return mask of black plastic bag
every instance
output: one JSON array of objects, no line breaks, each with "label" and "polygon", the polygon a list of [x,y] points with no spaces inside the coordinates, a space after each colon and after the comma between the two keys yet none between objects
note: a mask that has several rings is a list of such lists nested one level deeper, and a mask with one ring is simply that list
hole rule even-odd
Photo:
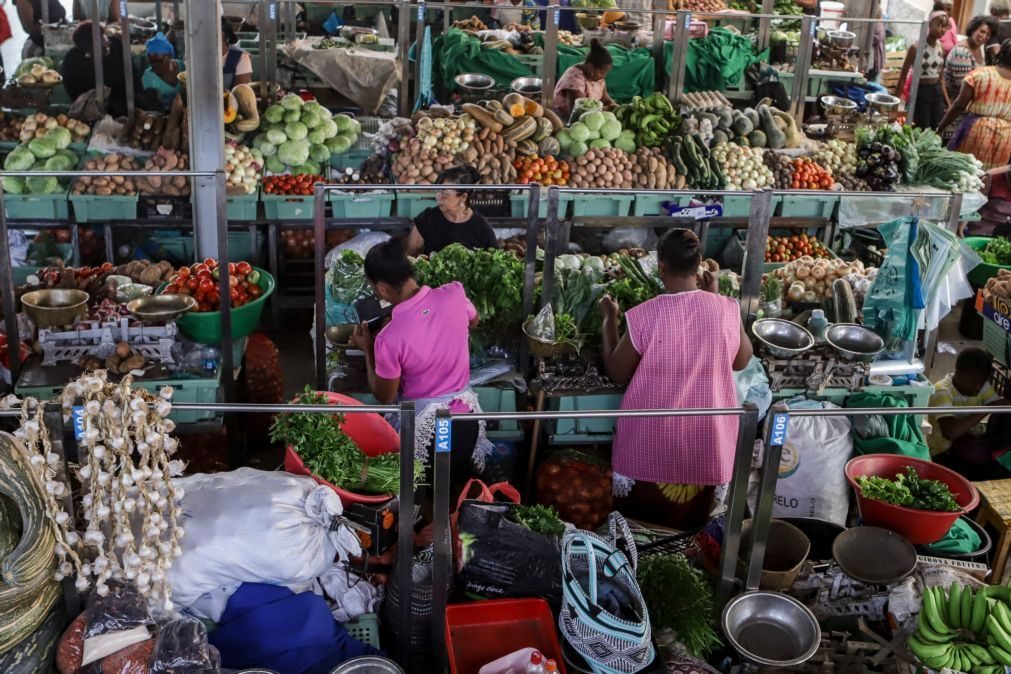
[{"label": "black plastic bag", "polygon": [[152,674],[207,674],[220,671],[220,657],[216,649],[208,644],[206,628],[200,621],[187,618],[178,618],[159,627],[151,670]]},{"label": "black plastic bag", "polygon": [[459,510],[458,529],[462,549],[457,576],[459,589],[477,597],[491,599],[541,597],[557,608],[561,604],[562,589],[560,540],[531,530],[510,520],[508,515],[516,506],[512,504],[466,501]]}]

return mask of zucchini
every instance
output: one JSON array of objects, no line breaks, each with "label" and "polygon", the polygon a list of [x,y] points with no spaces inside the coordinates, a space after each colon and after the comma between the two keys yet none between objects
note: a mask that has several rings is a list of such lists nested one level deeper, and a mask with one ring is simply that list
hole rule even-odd
[{"label": "zucchini", "polygon": [[856,302],[849,282],[844,279],[836,279],[832,285],[832,297],[835,316],[834,323],[856,323],[858,316]]},{"label": "zucchini", "polygon": [[689,171],[681,155],[682,149],[682,145],[680,141],[674,141],[671,147],[670,156],[671,161],[678,175],[688,175]]}]

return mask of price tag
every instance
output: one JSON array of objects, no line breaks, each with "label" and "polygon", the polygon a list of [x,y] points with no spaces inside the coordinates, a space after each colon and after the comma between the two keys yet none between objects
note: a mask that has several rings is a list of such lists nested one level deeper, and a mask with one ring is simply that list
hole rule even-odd
[{"label": "price tag", "polygon": [[84,423],[83,406],[72,406],[72,421],[75,438],[77,442],[81,442],[84,438]]},{"label": "price tag", "polygon": [[684,17],[684,27],[687,31],[690,27],[691,21],[691,15],[690,13],[686,13]]},{"label": "price tag", "polygon": [[556,9],[553,14],[553,22],[555,26],[559,26],[560,24],[560,11]]},{"label": "price tag", "polygon": [[425,17],[425,13],[426,11],[424,2],[418,2],[417,19],[418,22],[423,22]]},{"label": "price tag", "polygon": [[789,413],[777,413],[773,415],[771,422],[772,425],[770,433],[770,446],[776,446],[781,447],[786,443],[789,418]]},{"label": "price tag", "polygon": [[809,32],[812,37],[816,36],[817,28],[817,24],[813,21],[812,20],[810,24],[810,28]]},{"label": "price tag", "polygon": [[451,452],[452,440],[452,421],[450,417],[436,417],[435,438],[435,449],[436,453],[447,453]]}]

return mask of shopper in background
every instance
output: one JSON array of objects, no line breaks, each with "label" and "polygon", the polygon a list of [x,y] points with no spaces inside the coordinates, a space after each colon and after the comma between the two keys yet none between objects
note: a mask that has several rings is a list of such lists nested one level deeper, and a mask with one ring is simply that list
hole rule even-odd
[{"label": "shopper in background", "polygon": [[913,115],[913,123],[920,128],[937,129],[946,109],[951,103],[942,84],[944,65],[944,51],[940,42],[941,37],[949,30],[949,15],[943,11],[938,10],[931,13],[928,20],[929,24],[928,34],[924,45],[910,45],[901,69],[896,92],[896,96],[901,96],[908,75],[915,62],[918,47],[923,50],[921,70]]},{"label": "shopper in background", "polygon": [[959,32],[956,21],[952,16],[953,8],[953,4],[952,0],[936,0],[931,11],[935,12],[940,11],[948,15],[948,27],[945,33],[941,36],[940,41],[945,56],[958,44],[959,36]]},{"label": "shopper in background", "polygon": [[[471,207],[469,190],[450,187],[436,192],[437,206],[426,209],[416,217],[405,247],[410,256],[437,252],[454,243],[458,243],[469,249],[496,248],[498,244],[494,231],[483,215],[477,212]],[[472,185],[478,182],[479,176],[474,168],[467,166],[457,166],[445,170],[438,178],[437,183],[452,186]]]},{"label": "shopper in background", "polygon": [[[377,298],[392,305],[392,318],[374,337],[366,322],[355,329],[352,342],[365,353],[369,389],[381,404],[390,404],[399,399],[414,401],[417,413],[415,442],[418,458],[426,462],[432,455],[436,411],[447,409],[456,413],[480,412],[477,395],[470,387],[469,333],[480,322],[476,310],[458,281],[435,288],[418,285],[400,239],[392,239],[371,249],[365,259],[364,272]],[[456,420],[453,424],[451,471],[451,482],[454,501],[465,482],[479,470],[492,447],[485,434],[483,423]],[[430,474],[425,483],[432,485]]]},{"label": "shopper in background", "polygon": [[119,22],[120,18],[119,3],[112,0],[98,0],[98,15],[94,17],[92,9],[93,5],[93,0],[74,0],[72,9],[73,15],[75,21],[86,20],[97,20],[101,22]]},{"label": "shopper in background", "polygon": [[[609,377],[619,384],[627,383],[621,409],[737,408],[738,404],[733,372],[745,368],[754,353],[744,329],[738,302],[718,295],[717,280],[708,270],[700,276],[701,243],[693,232],[683,229],[671,229],[660,240],[657,247],[660,276],[667,293],[632,308],[626,314],[627,332],[618,338],[618,304],[608,295],[599,303],[603,318],[603,360]],[[731,476],[737,444],[737,417],[708,415],[688,417],[625,418],[618,420],[612,455],[616,495],[621,496],[618,509],[627,516],[679,528],[699,526],[722,499]]]},{"label": "shopper in background", "polygon": [[990,4],[989,13],[997,24],[997,28],[988,47],[987,61],[989,65],[994,65],[1001,46],[1006,39],[1011,39],[1011,0],[991,0]]},{"label": "shopper in background", "polygon": [[967,348],[958,355],[954,372],[935,383],[935,391],[929,401],[929,407],[939,410],[927,417],[931,427],[928,443],[934,461],[953,469],[972,481],[992,479],[1008,476],[1006,471],[996,462],[992,450],[984,440],[986,414],[971,414],[953,415],[943,410],[961,407],[1006,405],[1010,402],[999,397],[989,382],[993,359],[990,354],[980,348]]},{"label": "shopper in background", "polygon": [[[970,20],[966,29],[966,37],[957,44],[947,55],[945,64],[943,85],[946,89],[947,99],[954,100],[958,95],[966,76],[975,69],[986,65],[986,58],[985,49],[996,29],[996,23],[991,17],[980,15]],[[950,137],[959,126],[961,119],[955,119],[947,130]]]},{"label": "shopper in background", "polygon": [[252,80],[252,63],[250,55],[244,50],[237,46],[238,38],[228,19],[222,18],[221,28],[222,34],[223,82],[224,89],[229,90],[240,84],[249,84]]},{"label": "shopper in background", "polygon": [[[94,46],[91,21],[82,21],[71,36],[74,46],[66,54],[62,66],[63,85],[73,102],[81,96],[95,90],[96,82],[93,50]],[[125,116],[127,111],[126,84],[122,42],[119,37],[106,38],[103,33],[102,43],[103,84],[110,89],[107,99],[107,111],[114,116]],[[135,72],[134,90],[138,91],[139,78]]]},{"label": "shopper in background", "polygon": [[574,65],[567,69],[560,78],[553,92],[553,106],[563,119],[568,119],[577,99],[588,98],[601,101],[607,110],[613,109],[616,105],[607,92],[605,79],[612,67],[613,61],[611,53],[595,38],[591,40],[588,53],[583,63]]},{"label": "shopper in background", "polygon": [[169,110],[175,98],[179,93],[181,88],[178,76],[184,69],[184,61],[174,59],[176,49],[160,31],[146,43],[146,49],[149,66],[145,71],[142,77],[142,85],[145,91],[153,93],[152,98],[157,98],[163,110]]},{"label": "shopper in background", "polygon": [[963,113],[967,113],[955,131],[948,146],[951,149],[972,154],[988,169],[1006,165],[1011,159],[1011,41],[1006,41],[1002,46],[996,65],[976,69],[965,77],[960,92],[937,127],[938,133],[943,133],[950,124]]},{"label": "shopper in background", "polygon": [[[44,41],[42,33],[42,0],[14,0],[20,22],[29,39],[25,43],[22,54],[22,58],[30,58],[44,55]],[[66,20],[66,11],[59,0],[47,0],[48,6],[49,22],[53,24],[62,22]]]}]

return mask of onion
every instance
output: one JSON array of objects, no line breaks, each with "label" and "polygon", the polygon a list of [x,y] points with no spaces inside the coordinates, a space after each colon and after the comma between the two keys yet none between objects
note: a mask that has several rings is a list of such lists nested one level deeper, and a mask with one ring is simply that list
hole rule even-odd
[{"label": "onion", "polygon": [[801,280],[808,278],[811,274],[811,268],[807,265],[802,265],[797,268],[796,273],[796,277]]},{"label": "onion", "polygon": [[825,278],[827,273],[824,266],[815,265],[811,272],[812,277],[819,280]]}]

